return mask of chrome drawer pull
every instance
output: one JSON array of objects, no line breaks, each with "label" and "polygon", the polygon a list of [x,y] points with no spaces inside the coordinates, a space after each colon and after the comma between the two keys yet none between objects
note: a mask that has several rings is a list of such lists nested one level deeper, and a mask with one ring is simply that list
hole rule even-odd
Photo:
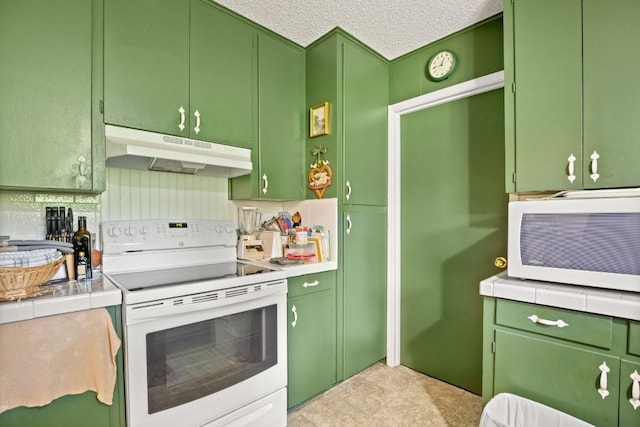
[{"label": "chrome drawer pull", "polygon": [[632,405],[635,411],[640,405],[640,374],[638,374],[637,370],[633,370],[635,371],[629,376],[632,380],[632,396],[629,400],[630,404]]},{"label": "chrome drawer pull", "polygon": [[537,324],[541,324],[549,326],[556,326],[560,328],[564,328],[565,327],[570,325],[560,319],[556,321],[549,320],[540,318],[536,315],[532,315],[528,317],[528,319]]},{"label": "chrome drawer pull", "polygon": [[319,283],[316,279],[316,281],[309,283],[306,282],[302,284],[302,287],[306,288],[309,287],[314,287],[319,285]]},{"label": "chrome drawer pull", "polygon": [[606,364],[606,362],[603,362],[599,367],[600,372],[601,370],[600,381],[600,389],[599,387],[598,392],[602,397],[602,399],[604,399],[609,395],[607,379],[607,373],[611,372],[610,371],[610,369]]}]

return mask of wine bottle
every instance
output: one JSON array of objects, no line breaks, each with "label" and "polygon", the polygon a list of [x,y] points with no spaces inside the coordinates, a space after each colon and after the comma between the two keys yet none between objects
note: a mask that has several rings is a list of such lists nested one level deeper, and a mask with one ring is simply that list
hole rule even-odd
[{"label": "wine bottle", "polygon": [[91,252],[92,252],[91,243],[91,234],[86,228],[86,217],[81,215],[78,219],[78,229],[73,236],[74,254],[76,280],[85,279],[91,279],[92,275]]}]

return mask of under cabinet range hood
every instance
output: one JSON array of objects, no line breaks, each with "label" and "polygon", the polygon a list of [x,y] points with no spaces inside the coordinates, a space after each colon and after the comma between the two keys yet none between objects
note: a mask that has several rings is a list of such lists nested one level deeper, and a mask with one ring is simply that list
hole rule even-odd
[{"label": "under cabinet range hood", "polygon": [[181,173],[202,176],[226,177],[230,178],[250,174],[252,170],[251,155],[251,150],[232,146],[180,137],[109,125],[105,125],[106,153],[106,166],[111,167]]}]

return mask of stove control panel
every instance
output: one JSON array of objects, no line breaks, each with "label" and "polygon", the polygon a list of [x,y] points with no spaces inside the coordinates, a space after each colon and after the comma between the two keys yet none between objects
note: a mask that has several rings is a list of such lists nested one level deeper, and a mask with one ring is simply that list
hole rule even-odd
[{"label": "stove control panel", "polygon": [[128,252],[154,250],[165,250],[200,247],[236,247],[238,238],[234,221],[219,220],[124,220],[122,221],[106,221],[101,223],[101,241],[104,254],[116,254]]}]

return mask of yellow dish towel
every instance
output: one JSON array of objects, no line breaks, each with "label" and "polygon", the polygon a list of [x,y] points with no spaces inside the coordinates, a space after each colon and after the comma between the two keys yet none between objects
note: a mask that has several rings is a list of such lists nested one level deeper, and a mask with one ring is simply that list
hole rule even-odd
[{"label": "yellow dish towel", "polygon": [[90,390],[96,392],[98,400],[108,405],[112,404],[117,371],[115,358],[121,343],[106,309],[101,308],[45,317],[0,325],[0,413],[19,406],[33,407],[47,405],[55,399],[68,394],[80,394]]}]

